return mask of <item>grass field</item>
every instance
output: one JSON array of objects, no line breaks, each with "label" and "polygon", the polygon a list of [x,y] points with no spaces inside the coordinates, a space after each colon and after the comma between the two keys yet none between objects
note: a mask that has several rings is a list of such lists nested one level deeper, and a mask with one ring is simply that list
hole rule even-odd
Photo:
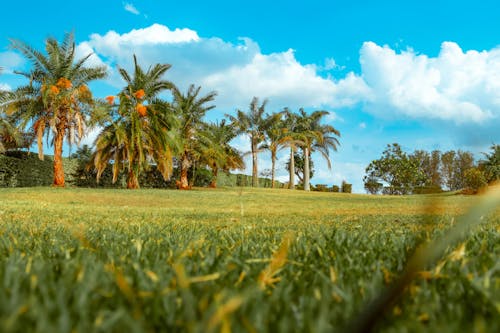
[{"label": "grass field", "polygon": [[[400,274],[408,256],[418,244],[444,235],[460,215],[481,198],[471,196],[449,195],[390,197],[257,189],[231,189],[182,191],[162,190],[143,190],[137,191],[81,189],[20,188],[0,190],[0,332],[153,332],[157,331],[216,332],[319,332],[342,331],[372,297],[378,294]],[[450,248],[438,264],[423,271],[407,290],[403,298],[381,317],[376,330],[387,332],[500,332],[500,213],[498,209],[463,242]]]}]

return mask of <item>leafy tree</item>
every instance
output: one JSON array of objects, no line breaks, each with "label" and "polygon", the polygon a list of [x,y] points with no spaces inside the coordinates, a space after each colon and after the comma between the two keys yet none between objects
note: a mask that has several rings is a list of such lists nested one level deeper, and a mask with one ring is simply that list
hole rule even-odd
[{"label": "leafy tree", "polygon": [[399,144],[395,143],[387,146],[380,159],[372,161],[366,169],[366,176],[364,177],[365,187],[370,183],[379,182],[387,185],[383,189],[384,194],[410,194],[416,186],[422,186],[425,182],[425,176],[419,168],[415,160],[410,158],[401,148]]},{"label": "leafy tree", "polygon": [[441,171],[442,177],[447,188],[451,191],[459,190],[465,188],[465,172],[470,169],[474,167],[474,158],[471,152],[463,151],[459,150],[455,152],[452,150],[446,152],[442,154],[441,159]]},{"label": "leafy tree", "polygon": [[70,144],[79,143],[81,139],[86,133],[86,128],[95,110],[95,103],[87,84],[92,81],[106,77],[106,68],[84,66],[90,54],[78,60],[75,59],[75,44],[73,34],[67,34],[61,44],[54,39],[49,37],[45,43],[45,54],[18,40],[11,40],[11,46],[22,53],[30,62],[32,66],[32,71],[19,73],[29,80],[29,84],[19,87],[14,91],[4,93],[0,100],[0,106],[19,121],[21,129],[29,127],[37,139],[39,158],[43,160],[43,136],[52,137],[51,142],[54,148],[54,186],[65,186],[62,158],[63,141],[66,140]]},{"label": "leafy tree", "polygon": [[314,151],[319,151],[328,163],[328,168],[331,169],[331,162],[329,156],[330,149],[336,151],[339,144],[337,137],[340,137],[340,132],[330,125],[325,125],[321,124],[321,120],[330,113],[326,111],[315,111],[310,114],[307,114],[302,107],[297,115],[297,122],[296,131],[294,135],[302,148],[304,160],[304,190],[309,191],[310,189],[309,164],[310,154]]},{"label": "leafy tree", "polygon": [[224,119],[220,122],[211,123],[205,125],[199,136],[199,138],[201,149],[201,161],[208,165],[212,172],[212,178],[209,186],[215,189],[217,181],[218,171],[221,170],[228,172],[233,169],[240,169],[244,168],[244,162],[240,153],[230,145],[230,141],[234,139],[237,135],[233,126],[226,124],[226,120]]},{"label": "leafy tree", "polygon": [[249,136],[251,144],[252,164],[252,187],[258,187],[258,153],[260,152],[259,145],[260,144],[265,141],[265,134],[266,126],[268,123],[264,117],[267,100],[265,100],[259,105],[259,101],[257,97],[254,97],[250,104],[249,109],[246,113],[238,109],[236,116],[227,115],[231,121],[233,126],[236,128],[239,134],[246,134]]},{"label": "leafy tree", "polygon": [[475,167],[474,158],[473,154],[469,152],[465,151],[458,150],[458,151],[455,157],[454,166],[454,180],[452,184],[453,190],[457,190],[461,189],[466,188],[466,182],[465,182],[467,170],[471,169]]},{"label": "leafy tree", "polygon": [[187,94],[182,94],[175,86],[172,90],[174,98],[172,109],[178,123],[177,132],[178,145],[180,149],[179,166],[180,164],[180,172],[179,189],[189,189],[188,176],[188,171],[197,157],[197,151],[196,151],[198,136],[204,127],[203,118],[206,112],[216,107],[213,105],[205,105],[213,101],[216,95],[214,91],[203,96],[199,96],[201,88],[191,85],[188,89]]},{"label": "leafy tree", "polygon": [[92,157],[93,163],[97,171],[98,180],[108,164],[112,163],[113,181],[115,183],[120,172],[126,170],[127,174],[127,189],[139,189],[139,176],[143,170],[149,170],[153,161],[165,180],[170,177],[172,170],[172,156],[175,145],[171,131],[175,123],[168,104],[157,97],[160,93],[173,87],[172,83],[161,78],[171,66],[167,64],[157,64],[144,71],[138,64],[134,55],[134,72],[132,77],[123,67],[118,70],[127,84],[118,95],[118,104],[114,104],[114,95],[106,98],[110,104],[111,113],[102,131],[95,140],[96,150]]},{"label": "leafy tree", "polygon": [[440,151],[435,150],[430,153],[426,151],[422,150],[415,150],[409,157],[417,164],[419,169],[425,176],[425,186],[432,186],[440,189],[441,187],[442,179],[440,171],[441,155]]},{"label": "leafy tree", "polygon": [[383,183],[379,182],[377,177],[371,176],[369,176],[364,178],[364,187],[367,192],[368,193],[373,194],[377,194],[381,192],[383,188]]},{"label": "leafy tree", "polygon": [[454,190],[454,185],[455,181],[454,180],[455,174],[454,163],[456,154],[457,153],[453,150],[446,152],[442,154],[441,159],[441,173],[444,185],[450,190]]},{"label": "leafy tree", "polygon": [[484,171],[485,176],[488,183],[492,183],[496,181],[500,180],[500,145],[494,144],[489,148],[492,150],[491,153],[483,153],[486,159],[479,161],[479,165],[480,169]]}]

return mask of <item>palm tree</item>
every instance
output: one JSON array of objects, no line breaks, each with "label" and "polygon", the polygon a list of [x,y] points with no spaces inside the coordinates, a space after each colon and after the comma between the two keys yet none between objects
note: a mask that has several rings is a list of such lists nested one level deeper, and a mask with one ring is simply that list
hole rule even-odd
[{"label": "palm tree", "polygon": [[19,121],[21,129],[29,127],[37,139],[39,159],[43,159],[43,136],[52,137],[52,144],[54,148],[54,186],[65,186],[65,181],[62,160],[63,143],[65,139],[70,145],[79,143],[86,131],[86,126],[92,115],[95,108],[95,104],[87,84],[92,81],[106,77],[106,67],[84,67],[85,63],[91,55],[75,60],[75,44],[73,34],[67,34],[60,45],[54,38],[48,38],[45,43],[45,54],[18,40],[11,40],[11,46],[22,53],[31,62],[32,68],[30,72],[16,72],[29,79],[29,83],[11,92],[4,93],[0,100],[0,106]]},{"label": "palm tree", "polygon": [[268,115],[265,119],[264,134],[265,132],[266,141],[260,147],[260,149],[265,149],[270,151],[271,155],[271,178],[272,188],[276,187],[275,186],[275,167],[277,156],[278,151],[285,147],[289,145],[293,142],[293,138],[288,132],[287,125],[283,117],[286,111],[286,108],[283,112],[275,113]]},{"label": "palm tree", "polygon": [[259,102],[257,97],[254,97],[250,104],[249,111],[246,113],[238,109],[237,112],[236,117],[230,115],[226,115],[231,120],[232,124],[237,130],[238,134],[247,134],[250,138],[251,143],[252,165],[252,187],[258,187],[258,160],[257,155],[260,151],[259,146],[265,139],[265,128],[267,124],[264,117],[267,100],[264,100],[259,107]]},{"label": "palm tree", "polygon": [[213,105],[205,105],[214,100],[217,92],[211,92],[203,96],[199,97],[201,87],[197,87],[190,85],[186,95],[182,94],[175,86],[172,90],[174,98],[172,110],[178,122],[177,132],[180,150],[180,179],[178,185],[179,189],[189,189],[188,176],[188,171],[195,159],[197,142],[197,137],[203,126],[203,118],[206,112],[216,107]]},{"label": "palm tree", "polygon": [[228,172],[233,169],[242,169],[245,167],[243,159],[240,153],[228,143],[237,136],[237,134],[233,126],[226,124],[226,120],[224,118],[220,123],[218,122],[206,124],[204,130],[199,134],[199,139],[201,147],[200,152],[200,159],[212,170],[212,179],[209,186],[215,189],[217,181],[218,171],[221,170]]},{"label": "palm tree", "polygon": [[21,142],[21,138],[20,134],[15,127],[7,118],[0,115],[0,153],[4,153],[9,147],[16,146]]},{"label": "palm tree", "polygon": [[296,139],[298,134],[297,122],[298,120],[297,115],[287,108],[285,108],[283,112],[285,116],[284,120],[284,124],[287,135],[289,139],[287,139],[285,144],[290,148],[289,176],[289,189],[295,189],[295,155],[299,146],[300,147],[301,141]]},{"label": "palm tree", "polygon": [[328,163],[328,168],[331,169],[331,162],[329,156],[330,149],[336,151],[339,144],[337,137],[340,137],[340,132],[331,125],[324,125],[320,124],[323,117],[330,113],[327,111],[315,111],[308,115],[301,107],[297,116],[297,131],[294,137],[299,140],[303,151],[304,161],[304,190],[310,191],[310,174],[309,165],[310,154],[314,151],[319,151]]},{"label": "palm tree", "polygon": [[144,71],[138,64],[134,55],[134,72],[133,77],[125,70],[120,67],[119,71],[126,84],[118,96],[119,100],[118,104],[114,104],[114,96],[106,97],[111,109],[111,114],[103,130],[95,140],[96,150],[92,158],[93,163],[97,171],[98,180],[108,164],[112,161],[113,181],[115,183],[120,171],[127,170],[127,189],[139,189],[139,175],[144,170],[148,170],[154,162],[166,181],[170,177],[172,170],[172,150],[175,145],[171,130],[174,126],[169,104],[158,98],[160,93],[173,87],[172,82],[162,79],[163,74],[172,66],[168,64],[157,64]]}]

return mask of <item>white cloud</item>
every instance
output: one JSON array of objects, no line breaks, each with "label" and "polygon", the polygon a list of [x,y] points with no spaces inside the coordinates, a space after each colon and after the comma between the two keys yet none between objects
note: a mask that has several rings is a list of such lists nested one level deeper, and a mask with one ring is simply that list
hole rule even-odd
[{"label": "white cloud", "polygon": [[130,3],[124,3],[124,9],[129,12],[135,15],[139,15],[140,13],[134,5]]},{"label": "white cloud", "polygon": [[321,68],[327,71],[332,70],[344,70],[345,68],[345,66],[341,66],[337,64],[334,58],[327,58],[326,57],[324,66]]},{"label": "white cloud", "polygon": [[[110,30],[105,35],[93,34],[88,41],[81,44],[83,48],[89,46],[100,58],[111,66],[118,65],[127,69],[131,68],[132,55],[136,54],[141,65],[146,66],[156,63],[169,63],[174,66],[168,71],[166,77],[174,82],[184,90],[191,82],[200,85],[207,91],[214,90],[218,92],[217,107],[227,109],[246,108],[253,96],[270,99],[270,108],[280,108],[286,106],[293,108],[304,107],[338,107],[351,106],[359,102],[360,98],[370,93],[363,80],[351,73],[344,79],[337,81],[321,77],[318,73],[316,65],[303,65],[297,61],[293,50],[269,54],[262,54],[257,43],[247,38],[241,38],[236,44],[225,41],[219,38],[200,38],[197,32],[186,28],[171,30],[167,27],[159,24],[154,24],[149,27],[135,30],[122,34]],[[121,86],[121,81],[113,81],[114,86]]]},{"label": "white cloud", "polygon": [[91,44],[106,55],[114,56],[118,56],[123,52],[125,53],[138,46],[149,45],[171,44],[198,41],[199,37],[195,31],[186,28],[182,29],[178,28],[172,31],[168,27],[158,24],[154,24],[149,27],[141,29],[134,29],[127,33],[121,35],[114,31],[109,31],[103,36],[96,34],[92,34],[89,43]]},{"label": "white cloud", "polygon": [[487,122],[499,117],[500,103],[500,47],[489,51],[469,51],[465,52],[454,42],[444,42],[441,46],[441,50],[438,56],[433,58],[418,54],[411,49],[398,53],[387,46],[382,47],[372,42],[364,42],[360,52],[360,61],[362,68],[362,77],[371,91],[365,98],[366,110],[378,116],[399,118],[404,117],[419,119],[433,119],[451,121],[457,124],[464,124],[470,122],[479,124]]},{"label": "white cloud", "polygon": [[100,57],[95,54],[94,50],[88,42],[82,42],[76,46],[75,55],[75,59],[80,59],[89,55],[90,53],[90,56],[85,63],[86,66],[94,67],[97,66],[108,66],[99,58]]}]

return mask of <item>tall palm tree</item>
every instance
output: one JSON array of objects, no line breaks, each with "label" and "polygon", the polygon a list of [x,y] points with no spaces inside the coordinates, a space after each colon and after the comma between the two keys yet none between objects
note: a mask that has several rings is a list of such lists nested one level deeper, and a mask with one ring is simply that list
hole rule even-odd
[{"label": "tall palm tree", "polygon": [[299,141],[302,148],[304,159],[304,190],[310,191],[310,174],[309,165],[310,154],[314,151],[320,152],[327,162],[329,170],[331,167],[331,162],[329,156],[330,149],[336,151],[339,144],[337,137],[340,137],[340,132],[331,125],[325,125],[321,124],[322,118],[330,113],[327,111],[315,111],[310,114],[307,114],[302,107],[297,115],[297,129],[295,137]]},{"label": "tall palm tree", "polygon": [[283,110],[285,117],[283,121],[286,131],[287,135],[289,139],[286,140],[286,146],[290,148],[289,178],[289,189],[295,189],[295,154],[297,150],[301,143],[301,141],[297,139],[298,131],[297,123],[298,119],[297,114],[293,113],[288,107]]},{"label": "tall palm tree", "polygon": [[239,134],[247,134],[250,138],[251,143],[252,165],[252,187],[258,187],[258,158],[257,156],[260,151],[259,146],[265,139],[265,128],[267,124],[264,117],[267,100],[264,100],[260,106],[258,98],[254,97],[251,102],[247,113],[237,109],[237,116],[225,115],[231,120],[232,124],[237,130]]},{"label": "tall palm tree", "polygon": [[283,118],[284,113],[285,115],[286,109],[285,111],[271,114],[266,116],[265,121],[264,131],[266,140],[260,147],[260,149],[265,149],[270,151],[271,155],[271,185],[273,189],[275,186],[275,167],[277,156],[278,151],[292,143],[293,138],[288,131],[286,122]]},{"label": "tall palm tree", "polygon": [[200,160],[208,166],[212,172],[212,179],[209,187],[216,188],[218,172],[220,170],[227,172],[234,169],[242,169],[245,167],[242,155],[235,148],[230,145],[230,141],[234,139],[237,135],[237,134],[233,126],[227,124],[225,118],[220,122],[206,124],[204,130],[199,134],[200,148]]},{"label": "tall palm tree", "polygon": [[86,67],[85,63],[91,54],[78,60],[75,59],[75,44],[73,34],[67,34],[61,44],[53,38],[48,38],[45,43],[46,55],[34,49],[26,43],[16,40],[11,40],[11,46],[22,53],[31,62],[32,68],[30,72],[17,72],[30,80],[27,85],[21,86],[11,92],[4,93],[0,100],[0,106],[18,120],[22,129],[29,127],[37,139],[39,159],[43,159],[43,136],[52,137],[51,141],[54,148],[54,186],[65,186],[65,181],[62,160],[63,143],[65,139],[70,144],[79,144],[86,131],[86,126],[94,111],[95,104],[87,84],[92,81],[106,77],[106,67]]},{"label": "tall palm tree", "polygon": [[186,94],[181,93],[177,87],[173,87],[172,91],[174,99],[172,109],[174,115],[177,119],[178,123],[177,133],[179,142],[180,154],[180,179],[178,185],[179,189],[189,189],[188,176],[188,171],[195,159],[198,135],[203,128],[203,118],[206,112],[216,107],[213,105],[207,105],[207,103],[212,102],[217,94],[215,92],[211,92],[203,96],[199,96],[201,88],[190,85]]},{"label": "tall palm tree", "polygon": [[114,103],[114,96],[106,97],[111,109],[111,114],[104,128],[95,140],[96,150],[92,158],[99,179],[108,164],[112,161],[113,181],[115,183],[120,171],[127,170],[127,189],[139,189],[139,175],[144,170],[149,170],[153,161],[166,180],[170,177],[172,170],[172,152],[175,147],[175,143],[171,129],[175,126],[169,104],[158,98],[160,93],[173,87],[172,82],[162,79],[163,74],[172,66],[168,64],[157,64],[144,71],[138,64],[134,55],[134,72],[132,77],[123,67],[118,70],[127,84],[118,95],[118,104]]}]

